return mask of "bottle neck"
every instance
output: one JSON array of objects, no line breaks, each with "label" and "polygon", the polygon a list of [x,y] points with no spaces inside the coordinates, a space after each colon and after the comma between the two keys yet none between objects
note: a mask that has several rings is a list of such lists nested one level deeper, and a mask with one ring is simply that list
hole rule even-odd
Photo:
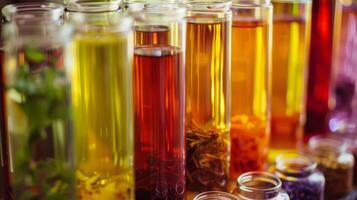
[{"label": "bottle neck", "polygon": [[254,199],[273,199],[277,197],[278,197],[281,187],[281,183],[280,179],[272,174],[265,172],[249,172],[244,174],[243,174],[239,177],[237,181],[239,193],[239,196],[243,199],[247,200]]}]

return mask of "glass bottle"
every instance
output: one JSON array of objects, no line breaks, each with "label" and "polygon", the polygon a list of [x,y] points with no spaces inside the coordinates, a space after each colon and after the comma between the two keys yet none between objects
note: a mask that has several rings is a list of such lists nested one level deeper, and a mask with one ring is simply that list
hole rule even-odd
[{"label": "glass bottle", "polygon": [[55,23],[27,23],[20,24],[13,22],[7,24],[4,29],[5,47],[5,60],[2,80],[4,87],[4,115],[6,120],[4,129],[8,137],[10,162],[10,183],[14,199],[74,199],[74,182],[72,134],[72,125],[70,95],[71,87],[71,61],[70,56],[67,52],[67,47],[71,37],[71,32],[69,26],[65,26]]},{"label": "glass bottle", "polygon": [[207,191],[209,192],[205,192],[201,193],[194,198],[193,200],[226,200],[237,200],[239,199],[235,196],[229,193],[224,192],[220,191]]},{"label": "glass bottle", "polygon": [[333,67],[331,89],[330,106],[332,110],[332,113],[329,120],[329,127],[332,132],[348,132],[355,133],[357,130],[357,110],[356,101],[357,103],[356,87],[357,79],[355,75],[357,72],[357,62],[355,58],[357,51],[357,42],[356,38],[357,30],[357,0],[336,0],[334,31],[333,48]]},{"label": "glass bottle", "polygon": [[74,132],[75,140],[77,199],[97,199],[134,199],[134,168],[133,164],[134,156],[134,128],[133,123],[134,119],[133,98],[133,78],[132,68],[134,49],[133,33],[132,28],[133,22],[132,18],[122,15],[113,4],[109,4],[96,2],[92,3],[83,3],[67,4],[66,22],[74,24],[77,29],[73,39],[72,49],[74,62],[72,95],[74,118]]},{"label": "glass bottle", "polygon": [[325,180],[324,176],[321,172],[317,170],[317,163],[312,160],[312,159],[302,155],[296,154],[285,154],[277,157],[276,162],[275,170],[275,174],[281,179],[282,183],[282,188],[289,196],[291,200],[304,200],[309,199],[320,200],[324,200],[324,190]]},{"label": "glass bottle", "polygon": [[328,128],[328,115],[330,111],[328,105],[331,75],[332,55],[333,24],[335,0],[314,0],[312,3],[312,15],[311,36],[311,40],[309,62],[309,69],[307,99],[305,134],[309,135],[318,134],[322,134],[326,132]]},{"label": "glass bottle", "polygon": [[227,190],[227,185],[229,170],[230,144],[230,86],[231,78],[230,74],[231,36],[231,18],[232,14],[230,10],[231,1],[222,0],[216,1],[192,0],[188,0],[183,2],[188,9],[187,18],[187,46],[186,59],[187,63],[186,72],[186,137],[187,159],[187,170],[188,190],[198,192],[213,190]]},{"label": "glass bottle", "polygon": [[135,127],[135,165],[136,199],[185,199],[186,193],[186,183],[185,160],[186,159],[184,119],[185,101],[185,53],[186,39],[185,19],[186,9],[173,4],[164,3],[166,4],[146,4],[142,10],[135,14],[134,37],[135,46],[134,55],[134,85]]},{"label": "glass bottle", "polygon": [[251,2],[243,0],[233,0],[231,8],[233,16],[232,21],[232,55],[231,59],[232,71],[232,100],[231,123],[231,149],[230,172],[231,178],[235,179],[241,174],[249,171],[264,170],[267,161],[270,130],[269,127],[269,94],[268,90],[271,61],[272,12],[272,6],[269,0],[265,1]]},{"label": "glass bottle", "polygon": [[311,0],[272,0],[274,8],[273,15],[273,53],[272,74],[271,119],[271,131],[270,156],[271,160],[281,153],[286,152],[293,152],[302,145],[303,128],[305,116],[305,99],[307,75],[307,64],[309,52],[310,40],[311,12]]},{"label": "glass bottle", "polygon": [[312,154],[315,158],[318,164],[319,169],[324,175],[326,180],[325,189],[325,193],[324,195],[326,200],[333,200],[341,198],[352,190],[353,182],[353,173],[354,159],[352,154],[347,151],[347,146],[346,142],[333,136],[313,136],[309,141],[309,148]]},{"label": "glass bottle", "polygon": [[238,199],[245,200],[289,200],[289,196],[285,192],[281,191],[282,184],[279,178],[271,173],[265,172],[261,172],[255,171],[257,172],[248,172],[241,175],[237,180],[238,190],[239,194],[238,195]]},{"label": "glass bottle", "polygon": [[[26,27],[29,24],[36,24],[37,27],[43,27],[39,24],[47,24],[45,23],[55,24],[53,23],[61,24],[64,9],[61,5],[52,3],[42,2],[30,2],[26,3],[21,3],[13,4],[5,6],[2,10],[3,24],[12,23],[18,24],[17,29],[21,30],[22,27]],[[9,151],[9,136],[7,132],[5,124],[6,124],[5,117],[6,119],[5,110],[5,101],[4,97],[5,93],[4,91],[5,86],[3,81],[1,81],[0,92],[0,109],[1,117],[0,115],[1,137],[0,141],[1,145],[1,166],[0,173],[1,171],[0,180],[1,184],[0,199],[10,199],[10,178]],[[0,40],[0,68],[3,69],[4,55],[3,37]],[[0,77],[4,78],[3,74],[4,70],[0,70]],[[26,35],[27,38],[27,33],[21,33]],[[48,140],[52,140],[51,138],[47,138]]]}]

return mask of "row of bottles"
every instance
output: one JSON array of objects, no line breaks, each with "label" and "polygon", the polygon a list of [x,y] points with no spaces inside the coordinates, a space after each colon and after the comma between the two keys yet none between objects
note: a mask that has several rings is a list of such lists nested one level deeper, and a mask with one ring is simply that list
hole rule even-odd
[{"label": "row of bottles", "polygon": [[[267,1],[251,2],[236,0],[232,2],[227,0],[213,1],[183,0],[178,4],[153,2],[149,3],[125,2],[122,7],[118,2],[67,2],[65,11],[61,5],[49,3],[36,3],[12,5],[3,8],[6,24],[3,31],[5,55],[1,72],[2,80],[2,138],[2,161],[5,170],[4,177],[5,188],[17,199],[135,199],[185,199],[186,191],[195,192],[214,190],[229,191],[229,182],[236,179],[244,172],[266,170],[269,155],[271,162],[279,154],[286,152],[295,152],[302,147],[303,128],[305,121],[305,101],[307,82],[307,67],[310,39],[311,1]],[[336,38],[344,38],[346,45],[336,39],[336,49],[346,67],[338,74],[352,75],[354,59],[349,54],[354,48],[353,6],[342,1],[335,18],[341,19],[341,27],[351,27],[337,32]],[[344,115],[353,120],[353,98],[344,96],[344,89],[336,89],[336,109],[341,108]],[[341,75],[339,80],[351,80]],[[344,25],[347,17],[350,26]]]}]

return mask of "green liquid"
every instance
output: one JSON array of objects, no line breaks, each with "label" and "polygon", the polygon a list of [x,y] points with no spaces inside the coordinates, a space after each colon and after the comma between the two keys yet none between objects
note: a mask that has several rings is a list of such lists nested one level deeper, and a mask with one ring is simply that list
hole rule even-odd
[{"label": "green liquid", "polygon": [[133,199],[133,184],[133,114],[132,79],[132,48],[133,42],[130,33],[117,33],[89,32],[75,37],[73,49],[74,51],[74,65],[72,94],[74,114],[75,142],[77,173],[77,194],[79,199],[119,199]]}]

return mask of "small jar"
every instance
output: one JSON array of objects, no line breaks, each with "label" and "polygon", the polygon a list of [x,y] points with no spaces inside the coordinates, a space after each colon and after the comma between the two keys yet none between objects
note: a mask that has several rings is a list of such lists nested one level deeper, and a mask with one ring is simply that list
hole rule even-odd
[{"label": "small jar", "polygon": [[276,167],[275,174],[281,179],[282,183],[282,187],[288,194],[291,200],[323,200],[324,195],[323,193],[324,191],[325,179],[322,173],[317,170],[317,163],[311,159],[307,157],[301,155],[295,154],[286,154],[277,157],[276,162]]},{"label": "small jar", "polygon": [[213,200],[211,199],[218,200],[237,200],[239,199],[235,196],[229,193],[218,191],[207,191],[209,192],[204,192],[197,195],[193,200]]},{"label": "small jar", "polygon": [[309,141],[309,148],[311,152],[317,161],[319,170],[324,174],[326,180],[325,191],[325,199],[330,200],[328,199],[334,200],[339,198],[343,196],[352,190],[353,180],[353,175],[354,159],[352,154],[347,151],[347,143],[340,139],[336,137],[330,136],[314,136]]},{"label": "small jar", "polygon": [[289,196],[281,190],[282,183],[280,179],[276,176],[270,173],[266,172],[248,172],[243,174],[237,179],[238,189],[238,199],[245,200],[289,200]]}]

